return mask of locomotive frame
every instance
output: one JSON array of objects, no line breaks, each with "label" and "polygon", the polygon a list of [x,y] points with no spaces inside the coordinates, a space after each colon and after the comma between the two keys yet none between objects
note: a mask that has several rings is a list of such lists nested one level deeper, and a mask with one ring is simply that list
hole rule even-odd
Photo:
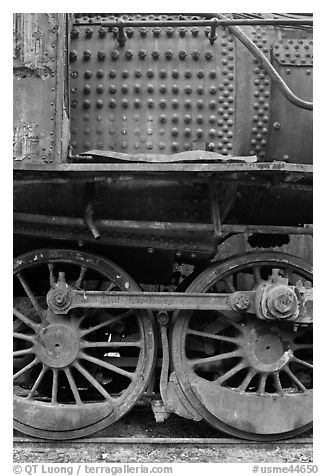
[{"label": "locomotive frame", "polygon": [[[205,420],[218,429],[243,438],[263,440],[283,439],[305,431],[312,423],[312,227],[311,208],[312,186],[312,120],[311,111],[312,35],[310,18],[281,18],[276,15],[215,15],[157,16],[77,14],[15,14],[15,103],[14,157],[15,201],[14,226],[16,253],[14,265],[14,306],[15,428],[34,436],[57,439],[77,438],[102,429],[123,416],[141,397],[150,403],[157,421],[164,421],[172,412],[189,419]],[[109,101],[102,98],[107,80]],[[245,72],[249,57],[252,70]]]}]

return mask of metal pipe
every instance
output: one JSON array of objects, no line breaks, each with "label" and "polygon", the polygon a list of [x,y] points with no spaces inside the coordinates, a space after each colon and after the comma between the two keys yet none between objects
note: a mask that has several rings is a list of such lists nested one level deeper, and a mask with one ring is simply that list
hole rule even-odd
[{"label": "metal pipe", "polygon": [[[260,61],[270,76],[275,82],[281,93],[293,104],[298,107],[309,110],[313,110],[313,103],[302,99],[296,96],[290,89],[270,62],[260,50],[252,41],[239,27],[235,26],[229,25],[228,28],[239,41],[244,44],[249,51]],[[216,14],[220,19],[224,19],[226,17],[221,14]]]},{"label": "metal pipe", "polygon": [[[143,20],[123,21],[125,20],[113,21],[80,21],[76,20],[74,23],[75,26],[87,26],[92,25],[96,26],[117,27],[137,27],[141,26],[146,27],[156,27],[154,26],[169,27],[190,26],[197,27],[227,26],[238,25],[264,25],[287,26],[313,25],[313,19],[224,19],[225,17],[222,19],[200,20],[158,20],[154,21],[148,20]],[[217,17],[220,14],[216,14]]]},{"label": "metal pipe", "polygon": [[[184,232],[203,233],[214,232],[214,228],[213,224],[197,223],[169,222],[149,221],[113,220],[99,219],[94,222],[95,227],[102,229],[119,229],[135,231],[153,231]],[[222,233],[252,233],[275,234],[292,234],[313,235],[313,225],[306,225],[302,227],[269,225],[253,225],[231,224],[222,224],[221,229]],[[14,221],[19,222],[60,226],[72,226],[84,228],[85,224],[84,219],[80,218],[52,216],[24,213],[14,213]]]},{"label": "metal pipe", "polygon": [[101,236],[94,222],[93,217],[93,209],[92,202],[89,202],[85,210],[85,214],[84,219],[87,226],[91,232],[95,240],[98,240],[100,237]]}]

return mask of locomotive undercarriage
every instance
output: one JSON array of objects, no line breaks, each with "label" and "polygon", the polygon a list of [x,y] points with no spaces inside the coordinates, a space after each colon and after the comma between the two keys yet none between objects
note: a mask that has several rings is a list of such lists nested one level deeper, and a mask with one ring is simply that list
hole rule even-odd
[{"label": "locomotive undercarriage", "polygon": [[[266,441],[288,438],[311,428],[312,422],[312,120],[312,20],[271,15],[204,15],[16,14],[15,74],[17,97],[15,103],[14,188],[14,428],[32,436],[62,440],[90,435],[114,423],[140,402],[151,406],[157,422],[164,422],[172,412],[195,421],[204,420],[217,429],[241,438]],[[36,41],[35,56],[26,44]]]},{"label": "locomotive undercarriage", "polygon": [[[96,432],[117,420],[140,400],[151,405],[157,422],[163,422],[173,411],[183,417],[198,420],[204,419],[220,430],[244,438],[266,440],[286,438],[311,427],[312,357],[312,276],[309,261],[292,256],[300,253],[300,247],[313,231],[310,226],[235,224],[231,214],[220,214],[219,201],[212,193],[211,179],[200,177],[200,187],[207,186],[210,223],[142,221],[97,219],[99,195],[84,195],[85,213],[73,218],[26,213],[14,213],[17,253],[14,272],[14,308],[15,428],[38,437],[59,439],[76,438]],[[287,183],[294,188],[310,190],[311,171],[307,168],[293,182],[287,170]],[[259,248],[241,247],[240,242],[255,237],[261,237]],[[18,175],[17,188],[36,181],[32,175],[23,180]],[[88,192],[89,176],[82,184]],[[144,242],[136,244],[135,233]],[[91,203],[93,215],[86,217]],[[271,183],[272,174],[262,177]],[[133,247],[120,247],[132,242]],[[118,261],[128,273],[113,261]],[[119,231],[123,236],[119,245]]]}]

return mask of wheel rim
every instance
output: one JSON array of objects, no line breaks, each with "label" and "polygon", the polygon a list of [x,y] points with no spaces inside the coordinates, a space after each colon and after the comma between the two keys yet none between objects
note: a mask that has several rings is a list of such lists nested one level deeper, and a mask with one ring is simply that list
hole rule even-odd
[{"label": "wheel rim", "polygon": [[[217,428],[236,436],[250,439],[269,440],[289,437],[302,432],[311,427],[312,417],[312,327],[294,332],[292,324],[275,322],[269,323],[250,316],[229,312],[220,313],[216,312],[209,313],[184,311],[178,314],[173,331],[173,360],[178,380],[185,395],[201,416]],[[292,285],[300,279],[311,282],[312,276],[310,267],[303,261],[289,255],[265,252],[266,253],[251,253],[233,258],[211,267],[196,278],[187,291],[192,292],[233,292],[237,290],[248,290],[254,288],[262,278],[266,280],[272,268],[278,268]]]},{"label": "wheel rim", "polygon": [[67,282],[79,289],[92,290],[124,290],[139,291],[137,284],[120,268],[108,260],[92,255],[71,250],[41,250],[18,257],[14,263],[14,394],[14,427],[22,432],[43,438],[64,439],[85,436],[107,427],[131,409],[146,388],[154,365],[154,331],[151,315],[148,311],[79,309],[71,310],[67,316],[56,316],[47,310],[45,297],[51,283],[55,282],[59,271],[65,272]]}]

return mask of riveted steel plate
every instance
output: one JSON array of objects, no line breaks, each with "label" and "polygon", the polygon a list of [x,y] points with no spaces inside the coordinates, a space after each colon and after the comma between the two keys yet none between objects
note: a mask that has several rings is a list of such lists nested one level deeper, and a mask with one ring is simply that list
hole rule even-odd
[{"label": "riveted steel plate", "polygon": [[200,149],[212,150],[224,155],[233,154],[234,121],[235,47],[234,38],[224,29],[219,29],[217,40],[211,45],[208,38],[210,27],[132,27],[125,28],[126,41],[123,47],[119,45],[117,29],[93,25],[90,17],[81,17],[88,18],[88,26],[75,24],[71,32],[70,70],[71,139],[74,155],[92,149],[112,150],[130,153],[163,153],[170,154],[187,150]]},{"label": "riveted steel plate", "polygon": [[273,56],[278,63],[285,66],[295,66],[308,67],[313,65],[313,39],[300,39],[280,39],[273,47]]}]

